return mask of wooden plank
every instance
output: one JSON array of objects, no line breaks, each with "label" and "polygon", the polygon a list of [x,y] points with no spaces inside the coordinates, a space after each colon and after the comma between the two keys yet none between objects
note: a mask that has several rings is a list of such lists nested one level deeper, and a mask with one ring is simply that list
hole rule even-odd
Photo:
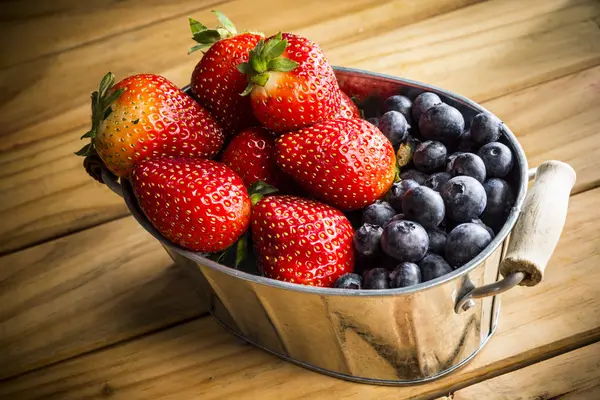
[{"label": "wooden plank", "polygon": [[600,146],[600,67],[596,67],[547,83],[529,88],[483,103],[484,106],[504,120],[517,136],[527,155],[530,166],[535,166],[548,159],[557,159],[569,163],[577,172],[577,181],[574,189],[575,193],[600,185],[600,160],[597,156]]},{"label": "wooden plank", "polygon": [[197,316],[206,311],[201,299],[188,280],[174,264],[160,244],[142,229],[133,218],[129,217],[0,258],[0,360],[0,379],[105,346]]},{"label": "wooden plank", "polygon": [[[182,86],[189,82],[189,76],[199,56],[195,54],[188,57],[185,53],[192,43],[186,18],[181,17],[156,23],[150,26],[57,54],[45,59],[36,60],[0,71],[1,93],[0,101],[4,104],[0,119],[0,124],[4,132],[13,132],[30,124],[41,121],[87,102],[90,94],[108,68],[120,77],[142,71],[149,71],[162,74]],[[339,26],[334,18],[335,30],[317,29],[326,36],[320,37],[309,36],[327,48],[328,37],[338,38],[348,36],[362,37],[357,33],[356,23],[362,19],[362,12],[356,12],[373,6],[372,0],[357,0],[339,3],[323,2],[312,0],[282,4],[280,0],[261,0],[261,9],[278,9],[277,13],[256,13],[256,4],[241,0],[221,4],[220,9],[243,29],[253,29],[271,33],[281,30],[298,30],[346,13],[355,13],[354,24]],[[424,17],[437,14],[440,1],[429,0],[422,5],[406,9],[397,5],[388,18],[400,17],[404,20],[412,20],[413,12]],[[201,20],[213,20],[214,16],[208,10],[194,14]],[[460,6],[468,4],[469,0],[444,0],[443,4]],[[374,26],[366,30],[365,35],[374,31]],[[34,90],[25,90],[35,83]],[[371,20],[376,27],[379,20]],[[430,10],[427,15],[420,10]],[[68,76],[68,85],[64,83]],[[45,93],[41,97],[36,93]]]},{"label": "wooden plank", "polygon": [[[600,343],[596,343],[530,366],[480,383],[466,388],[454,393],[454,400],[470,400],[475,399],[498,400],[513,400],[517,395],[523,399],[563,399],[572,396],[574,392],[587,392],[600,389]],[[590,399],[599,397],[579,397]]]},{"label": "wooden plank", "polygon": [[464,368],[446,378],[424,385],[400,388],[372,386],[345,382],[305,370],[243,344],[224,332],[212,319],[201,319],[93,354],[80,357],[6,382],[0,386],[0,397],[24,399],[42,398],[80,399],[109,394],[116,399],[216,399],[229,398],[252,399],[276,398],[297,399],[303,398],[320,399],[338,398],[351,399],[425,399],[446,394],[453,390],[542,360],[600,339],[600,299],[597,295],[597,288],[600,283],[600,254],[597,250],[600,246],[600,188],[572,197],[566,230],[543,283],[533,288],[515,288],[503,296],[499,331],[480,355]]},{"label": "wooden plank", "polygon": [[592,400],[600,398],[600,386],[595,386],[597,387],[587,389],[579,390],[574,391],[557,397],[551,400]]},{"label": "wooden plank", "polygon": [[523,2],[510,0],[485,2],[415,24],[399,28],[365,40],[332,49],[327,53],[333,63],[402,76],[429,83],[455,91],[480,102],[596,65],[600,62],[600,28],[589,19],[600,14],[600,4],[596,1],[553,1],[539,0]]},{"label": "wooden plank", "polygon": [[225,0],[198,0],[158,1],[132,0],[125,2],[106,0],[83,1],[63,0],[56,1],[31,0],[27,1],[10,1],[0,2],[0,14],[3,20],[1,31],[3,36],[12,39],[0,41],[0,53],[4,55],[0,61],[0,68],[4,68],[27,61],[63,51],[127,31],[154,24],[160,21],[176,17],[184,17],[200,9],[218,7]]},{"label": "wooden plank", "polygon": [[[121,76],[138,71],[141,65],[146,70],[160,71],[182,85],[188,80],[197,56],[185,57],[185,51],[191,42],[184,18],[177,18],[104,41],[75,49],[52,57],[55,62],[37,61],[12,69],[16,77],[10,78],[10,72],[0,71],[0,81],[9,84],[8,93],[27,81],[28,71],[34,73],[35,89],[19,93],[12,101],[6,92],[0,91],[0,98],[5,95],[7,106],[0,111],[0,120],[6,117],[4,126],[1,122],[0,161],[0,191],[7,194],[0,206],[0,217],[4,222],[0,227],[0,253],[5,253],[128,214],[122,201],[100,185],[90,180],[81,168],[81,160],[72,155],[81,145],[77,139],[86,130],[89,117],[88,93],[107,66],[115,67],[114,72]],[[264,27],[267,32],[288,26],[290,30],[313,29],[326,41],[329,36],[334,43],[344,37],[361,37],[374,34],[373,29],[385,18],[408,22],[470,3],[474,0],[438,0],[373,3],[369,0],[358,0],[336,4],[310,0],[284,7],[277,13],[256,14],[254,5],[240,1],[225,4],[219,7],[235,21],[240,21],[240,28],[258,26]],[[27,119],[13,120],[7,112],[13,100],[20,103],[21,99],[28,104]],[[263,9],[279,8],[276,0],[265,0]],[[209,10],[198,13],[200,19],[214,19]],[[28,126],[9,134],[11,123]],[[333,29],[327,34],[323,20],[331,21]],[[69,76],[69,84],[64,86],[62,76]],[[160,57],[156,57],[156,51],[148,49],[163,49]],[[358,26],[364,32],[354,34]],[[33,95],[34,91],[46,96]]]}]

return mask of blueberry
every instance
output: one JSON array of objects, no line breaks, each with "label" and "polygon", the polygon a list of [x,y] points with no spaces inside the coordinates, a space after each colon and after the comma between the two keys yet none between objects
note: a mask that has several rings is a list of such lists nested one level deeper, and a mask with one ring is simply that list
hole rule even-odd
[{"label": "blueberry", "polygon": [[467,176],[459,176],[451,179],[442,186],[440,193],[444,201],[446,209],[446,214],[453,220],[457,222],[465,222],[479,217],[485,208],[487,200],[486,193],[482,184],[474,178]]},{"label": "blueberry", "polygon": [[467,152],[458,151],[453,153],[448,156],[447,161],[446,168],[446,172],[451,173],[452,170],[454,165],[454,162],[459,155],[464,154]]},{"label": "blueberry", "polygon": [[388,111],[379,118],[378,128],[388,139],[394,147],[398,146],[402,141],[406,139],[410,126],[402,113],[395,111]]},{"label": "blueberry", "polygon": [[402,200],[402,208],[405,215],[408,219],[416,222],[427,229],[437,227],[443,219],[445,214],[445,209],[444,202],[440,194],[432,189],[425,186],[420,186],[407,191]]},{"label": "blueberry", "polygon": [[464,131],[465,123],[464,119],[461,113],[455,108],[446,104],[439,104],[428,109],[422,116],[419,122],[419,128],[421,133],[425,138],[433,140],[438,140],[446,142],[450,142],[458,139]]},{"label": "blueberry", "polygon": [[416,181],[409,179],[404,179],[399,182],[394,183],[391,187],[389,193],[389,202],[394,209],[399,212],[402,212],[402,198],[409,189],[420,186]]},{"label": "blueberry", "polygon": [[437,94],[429,92],[424,92],[415,98],[412,107],[412,118],[414,123],[418,124],[421,116],[430,108],[434,106],[442,103],[442,101]]},{"label": "blueberry", "polygon": [[451,174],[446,172],[438,172],[433,174],[425,181],[424,186],[426,186],[434,190],[439,192],[440,188],[449,180],[452,178]]},{"label": "blueberry", "polygon": [[363,285],[365,289],[385,289],[389,288],[388,280],[389,276],[388,271],[384,268],[375,268],[365,272],[363,278]]},{"label": "blueberry", "polygon": [[429,281],[435,279],[448,273],[452,272],[452,268],[450,266],[443,257],[435,254],[427,254],[419,264],[419,268],[421,269],[422,279],[423,282]]},{"label": "blueberry", "polygon": [[419,171],[415,169],[410,169],[403,172],[401,172],[400,176],[402,180],[411,180],[415,181],[420,185],[424,184],[424,183],[429,177],[429,175],[423,172]]},{"label": "blueberry", "polygon": [[381,245],[384,252],[390,256],[402,262],[406,261],[411,262],[417,262],[422,259],[426,253],[429,246],[429,241],[427,233],[423,227],[417,223],[411,221],[401,220],[389,224],[384,229],[381,240]]},{"label": "blueberry", "polygon": [[487,225],[480,219],[474,219],[470,221],[472,223],[482,227],[488,231],[492,238],[496,235],[495,234],[492,228]]},{"label": "blueberry", "polygon": [[379,226],[370,224],[365,224],[355,231],[353,238],[353,243],[354,249],[357,255],[366,257],[374,255],[380,252],[380,240],[383,232],[383,228]]},{"label": "blueberry", "polygon": [[477,224],[471,223],[466,223],[456,226],[449,234],[446,242],[445,251],[445,258],[455,269],[467,263],[480,253],[491,241],[492,237],[488,231],[483,227]]},{"label": "blueberry", "polygon": [[481,145],[491,142],[497,141],[500,137],[503,123],[494,115],[483,111],[482,113],[478,114],[473,118],[470,129],[472,140]]},{"label": "blueberry", "polygon": [[466,130],[460,137],[460,139],[457,148],[458,151],[465,152],[476,152],[479,147],[479,145],[472,140],[471,134],[470,130]]},{"label": "blueberry", "polygon": [[499,142],[491,142],[481,147],[477,153],[484,163],[488,177],[495,177],[500,178],[505,176],[509,173],[513,166],[513,158],[511,150],[505,145]]},{"label": "blueberry", "polygon": [[409,125],[412,125],[412,118],[411,114],[412,102],[408,97],[400,95],[395,95],[386,99],[384,103],[384,107],[386,111],[396,111],[402,113],[406,119]]},{"label": "blueberry", "polygon": [[362,220],[363,224],[370,224],[377,225],[383,227],[389,219],[393,217],[396,213],[393,207],[387,202],[380,200],[378,200],[373,203],[365,208],[363,212]]},{"label": "blueberry", "polygon": [[500,178],[490,178],[484,182],[483,186],[487,196],[487,204],[482,215],[482,220],[493,228],[497,233],[504,223],[515,201],[515,196],[513,191],[509,184],[504,180]]},{"label": "blueberry", "polygon": [[443,255],[447,236],[446,232],[438,228],[434,228],[427,231],[429,239],[429,246],[428,251],[432,253]]},{"label": "blueberry", "polygon": [[367,121],[368,122],[377,127],[378,127],[379,123],[379,119],[375,117],[371,117],[373,118],[368,118]]},{"label": "blueberry", "polygon": [[431,172],[444,166],[448,155],[446,148],[443,144],[437,141],[426,141],[420,144],[419,144],[414,153],[413,160],[415,167],[419,170],[425,172]]},{"label": "blueberry", "polygon": [[406,220],[406,218],[404,214],[402,213],[400,214],[398,214],[393,217],[387,222],[386,226],[393,222],[402,220]]},{"label": "blueberry", "polygon": [[469,176],[477,180],[482,183],[484,182],[486,175],[486,168],[482,159],[477,155],[470,153],[464,153],[455,157],[452,163],[452,167],[450,172],[453,177],[460,176]]},{"label": "blueberry", "polygon": [[353,289],[361,289],[362,283],[362,278],[358,274],[352,273],[346,273],[338,278],[334,284],[334,288]]},{"label": "blueberry", "polygon": [[421,272],[419,268],[416,264],[409,262],[400,263],[391,273],[389,277],[390,281],[390,288],[400,288],[415,285],[422,282]]}]

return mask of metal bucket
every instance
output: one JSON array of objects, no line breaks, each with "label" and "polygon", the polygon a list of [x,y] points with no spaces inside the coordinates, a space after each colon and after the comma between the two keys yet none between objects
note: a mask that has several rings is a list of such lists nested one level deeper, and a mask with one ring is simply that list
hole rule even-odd
[{"label": "metal bucket", "polygon": [[[200,255],[175,246],[162,237],[143,215],[127,181],[118,182],[105,168],[101,170],[102,181],[123,197],[133,215],[144,228],[160,241],[176,262],[190,272],[202,293],[206,295],[211,314],[229,331],[252,344],[285,359],[318,372],[357,382],[388,385],[403,385],[427,382],[452,372],[472,359],[488,341],[498,325],[500,298],[496,295],[520,283],[530,285],[538,283],[563,227],[569,193],[576,176],[568,165],[558,162],[543,163],[546,179],[540,180],[536,194],[526,198],[528,178],[535,176],[535,171],[528,171],[525,155],[513,133],[505,127],[501,140],[510,147],[516,157],[516,163],[508,179],[517,193],[516,202],[504,226],[487,248],[469,263],[445,276],[407,288],[382,290],[349,290],[312,287],[283,282],[247,273],[218,264]],[[412,98],[424,91],[435,92],[447,103],[459,109],[469,122],[475,114],[486,110],[470,100],[442,89],[409,80],[346,68],[335,68],[340,87],[350,95],[374,94],[383,98],[393,94],[404,94]],[[508,236],[514,228],[519,230],[519,243],[509,243]],[[554,201],[554,210],[543,209],[546,197]],[[499,281],[501,265],[506,267],[505,278]],[[507,252],[516,255],[508,263],[505,259]],[[532,212],[523,207],[528,204]]]}]

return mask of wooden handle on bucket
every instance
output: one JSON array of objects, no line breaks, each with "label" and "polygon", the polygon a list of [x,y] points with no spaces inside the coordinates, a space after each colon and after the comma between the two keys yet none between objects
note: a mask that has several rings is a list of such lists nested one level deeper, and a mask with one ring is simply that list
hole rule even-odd
[{"label": "wooden handle on bucket", "polygon": [[516,272],[522,272],[526,275],[520,285],[533,286],[539,283],[542,279],[545,268],[557,244],[565,223],[570,192],[576,180],[576,173],[568,164],[558,161],[546,161],[537,168],[535,180],[525,199],[520,216],[512,231],[507,253],[500,266],[500,272],[505,277]]}]

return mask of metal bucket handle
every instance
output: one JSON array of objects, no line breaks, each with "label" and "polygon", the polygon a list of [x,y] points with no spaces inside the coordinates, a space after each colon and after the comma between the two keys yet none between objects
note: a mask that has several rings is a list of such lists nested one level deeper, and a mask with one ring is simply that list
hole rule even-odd
[{"label": "metal bucket handle", "polygon": [[476,288],[467,293],[457,301],[455,308],[456,313],[468,310],[474,305],[474,299],[500,294],[517,285],[528,286],[534,286],[541,282],[547,264],[557,244],[565,223],[570,193],[576,179],[576,174],[572,167],[565,163],[558,161],[546,161],[530,172],[529,177],[535,180],[524,201],[519,218],[511,232],[510,240],[506,254],[500,265],[499,271],[505,278],[497,282]]}]

